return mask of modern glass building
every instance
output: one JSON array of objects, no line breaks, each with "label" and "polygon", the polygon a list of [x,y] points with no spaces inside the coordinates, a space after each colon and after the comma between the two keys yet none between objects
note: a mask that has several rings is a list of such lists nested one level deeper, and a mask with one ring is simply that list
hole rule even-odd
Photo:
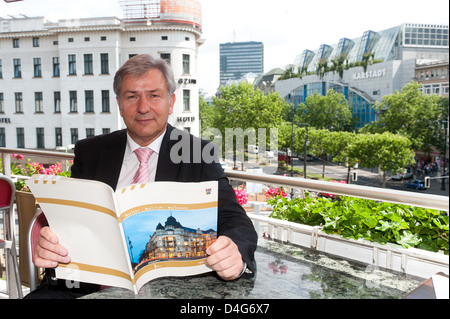
[{"label": "modern glass building", "polygon": [[237,42],[220,44],[220,86],[225,85],[229,81],[240,80],[246,73],[254,73],[261,76],[264,72],[264,46],[262,42],[252,42]]},{"label": "modern glass building", "polygon": [[[401,91],[405,85],[416,79],[416,65],[436,61],[448,61],[449,57],[448,34],[448,25],[414,24],[406,23],[389,29],[377,32],[371,30],[364,32],[362,36],[356,39],[342,38],[334,45],[322,44],[316,51],[306,50],[297,56],[294,62],[294,68],[300,72],[301,77],[275,82],[275,90],[284,98],[296,106],[305,102],[307,97],[317,92],[324,95],[331,89],[344,95],[353,111],[353,116],[357,121],[358,128],[377,120],[377,115],[373,109],[373,105],[387,95],[393,94],[396,90]],[[340,63],[344,65],[343,70],[340,75],[336,67]]]}]

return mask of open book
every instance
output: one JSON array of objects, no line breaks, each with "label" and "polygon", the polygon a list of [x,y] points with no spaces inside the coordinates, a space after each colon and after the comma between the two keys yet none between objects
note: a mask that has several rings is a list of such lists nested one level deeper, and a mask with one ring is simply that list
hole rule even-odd
[{"label": "open book", "polygon": [[126,288],[132,290],[137,294],[140,288],[149,281],[159,277],[196,275],[211,271],[205,264],[206,250],[217,238],[217,216],[218,182],[188,183],[160,182],[130,186],[114,192],[111,187],[101,182],[62,177],[36,175],[26,182],[44,213],[53,232],[58,236],[61,245],[68,249],[71,260],[70,264],[60,264],[56,269],[56,278],[66,279],[66,283],[83,282]]}]

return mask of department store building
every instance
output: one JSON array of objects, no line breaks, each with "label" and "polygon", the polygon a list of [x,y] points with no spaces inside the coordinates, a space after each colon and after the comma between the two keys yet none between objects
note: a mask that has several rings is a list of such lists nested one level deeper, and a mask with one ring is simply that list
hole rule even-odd
[{"label": "department store building", "polygon": [[[412,24],[403,24],[392,28],[376,32],[372,31],[367,31],[359,38],[354,39],[342,38],[335,44],[331,45],[323,44],[316,51],[306,50],[295,59],[294,66],[295,70],[299,69],[304,75],[300,78],[294,78],[275,82],[275,91],[288,101],[297,106],[305,101],[307,97],[317,92],[323,96],[331,89],[344,95],[353,111],[353,116],[357,121],[358,128],[377,120],[379,116],[373,109],[374,104],[381,101],[383,97],[402,90],[404,86],[412,81],[418,81],[416,73],[420,65],[439,64],[438,76],[440,89],[433,91],[440,95],[448,96],[448,62],[449,58],[448,33],[448,25]],[[349,66],[341,75],[336,71],[329,71],[317,76],[319,69],[326,60],[328,68],[332,67],[339,57],[344,57]],[[370,57],[370,62],[365,71],[363,66],[356,66],[363,61],[364,57]],[[425,79],[422,83],[425,92],[430,92],[426,87]]]},{"label": "department store building", "polygon": [[80,139],[111,132],[125,128],[117,106],[116,99],[113,89],[113,81],[116,71],[131,57],[138,54],[150,54],[167,60],[173,68],[177,85],[174,113],[169,119],[169,123],[178,128],[189,131],[195,135],[199,135],[199,114],[197,78],[197,57],[198,47],[202,44],[201,17],[201,8],[196,8],[195,17],[189,9],[190,15],[187,19],[178,12],[176,20],[158,11],[158,20],[138,19],[123,20],[113,17],[69,20],[61,20],[55,23],[46,21],[43,17],[0,19],[0,147],[56,150],[71,147]]}]

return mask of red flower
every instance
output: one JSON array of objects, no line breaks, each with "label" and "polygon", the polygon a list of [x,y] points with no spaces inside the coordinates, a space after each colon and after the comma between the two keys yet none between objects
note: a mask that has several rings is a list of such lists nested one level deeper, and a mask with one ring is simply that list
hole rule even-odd
[{"label": "red flower", "polygon": [[234,188],[234,189],[236,196],[237,199],[240,205],[242,206],[246,204],[247,204],[248,200],[248,195],[246,191],[244,186],[242,185],[237,188]]}]

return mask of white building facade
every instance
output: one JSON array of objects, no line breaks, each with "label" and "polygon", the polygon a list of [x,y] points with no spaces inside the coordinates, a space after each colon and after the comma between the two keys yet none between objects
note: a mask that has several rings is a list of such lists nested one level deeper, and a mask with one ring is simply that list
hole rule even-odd
[{"label": "white building facade", "polygon": [[113,17],[70,20],[61,20],[56,23],[47,22],[42,16],[37,18],[0,19],[0,147],[55,150],[74,144],[81,139],[111,132],[125,128],[118,109],[113,88],[113,81],[116,71],[131,57],[138,54],[148,54],[166,59],[172,67],[178,84],[176,92],[177,99],[173,114],[169,119],[169,123],[178,128],[186,130],[199,136],[199,96],[197,82],[197,72],[198,48],[202,43],[200,26],[180,23],[134,23]]}]

